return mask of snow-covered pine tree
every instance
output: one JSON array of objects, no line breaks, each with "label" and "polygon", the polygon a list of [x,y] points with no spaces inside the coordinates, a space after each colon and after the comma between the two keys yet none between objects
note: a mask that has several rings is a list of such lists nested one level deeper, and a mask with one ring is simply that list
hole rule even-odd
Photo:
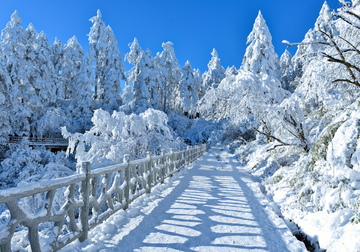
[{"label": "snow-covered pine tree", "polygon": [[54,67],[51,61],[51,56],[52,52],[51,50],[51,46],[45,33],[43,31],[38,34],[36,39],[35,50],[36,56],[34,62],[35,67],[39,71],[35,73],[35,78],[34,87],[39,100],[43,105],[45,107],[50,104],[54,103],[58,97],[63,97],[63,87],[61,82],[57,82],[55,76],[55,72]]},{"label": "snow-covered pine tree", "polygon": [[92,93],[93,81],[92,68],[87,64],[83,64],[83,65],[80,69],[78,79],[77,77],[76,83],[77,87],[76,88],[72,93],[76,98],[78,101],[84,108],[89,106],[92,100],[92,96],[93,92]]},{"label": "snow-covered pine tree", "polygon": [[125,68],[122,61],[121,54],[118,48],[118,44],[113,31],[110,26],[107,26],[105,30],[106,35],[107,39],[107,45],[104,56],[104,73],[105,77],[103,87],[104,91],[101,97],[101,99],[111,106],[113,109],[119,106],[121,102],[121,88],[120,79],[125,80]]},{"label": "snow-covered pine tree", "polygon": [[[194,111],[194,113],[197,113],[197,103],[200,98],[200,92],[202,87],[203,81],[202,76],[200,70],[201,69],[194,69],[193,72],[194,80],[194,84],[193,88],[195,93],[196,93],[196,102],[194,99],[194,102],[192,106],[192,108]],[[195,99],[195,96],[194,97]]]},{"label": "snow-covered pine tree", "polygon": [[247,39],[247,44],[249,44],[244,55],[242,64],[241,69],[257,74],[263,73],[264,74],[272,75],[277,78],[281,77],[280,76],[279,65],[279,60],[278,56],[275,51],[272,42],[272,37],[264,19],[260,11],[254,23],[253,28]]},{"label": "snow-covered pine tree", "polygon": [[[11,81],[9,89],[10,91],[10,96],[12,104],[12,109],[10,118],[11,122],[11,126],[14,132],[26,131],[30,130],[29,118],[31,117],[31,111],[25,102],[24,94],[28,86],[24,86],[29,82],[24,81],[27,79],[26,75],[27,65],[25,57],[26,47],[27,41],[25,32],[21,25],[21,19],[18,15],[17,10],[11,15],[11,19],[1,33],[1,51],[2,59],[5,71],[9,76]],[[27,95],[30,96],[34,94],[28,91]]]},{"label": "snow-covered pine tree", "polygon": [[281,55],[280,60],[281,79],[282,85],[283,88],[291,92],[293,92],[295,87],[290,86],[291,83],[293,79],[292,75],[293,73],[293,69],[292,60],[291,62],[292,57],[289,51],[286,49],[284,53]]},{"label": "snow-covered pine tree", "polygon": [[38,34],[31,22],[25,30],[26,38],[24,58],[25,60],[25,65],[23,66],[26,70],[25,69],[25,74],[23,77],[23,85],[19,86],[21,87],[22,95],[24,103],[28,105],[33,109],[36,107],[40,107],[42,106],[41,102],[38,98],[38,96],[34,87],[34,82],[36,78],[36,68],[38,68],[35,63],[36,52],[35,49],[36,39]]},{"label": "snow-covered pine tree", "polygon": [[181,111],[188,113],[191,109],[190,98],[189,87],[190,89],[194,82],[194,79],[192,67],[189,61],[187,61],[182,69],[182,74],[180,82],[177,91],[176,89],[176,93],[175,102],[176,110]]},{"label": "snow-covered pine tree", "polygon": [[181,76],[181,72],[179,64],[175,54],[172,42],[167,42],[162,44],[163,50],[162,52],[157,54],[155,58],[155,61],[160,71],[161,78],[158,83],[161,83],[161,86],[159,86],[160,94],[160,103],[164,112],[168,109],[175,109],[175,91],[178,87],[180,80]]},{"label": "snow-covered pine tree", "polygon": [[106,103],[116,103],[118,99],[120,99],[121,88],[119,79],[125,79],[124,73],[125,69],[118,49],[116,40],[112,30],[109,26],[107,28],[101,18],[101,13],[99,9],[97,12],[97,16],[92,17],[90,20],[93,24],[89,34],[89,51],[86,57],[85,64],[92,66],[94,65],[95,81],[95,90],[94,99],[96,99]]},{"label": "snow-covered pine tree", "polygon": [[236,75],[231,75],[222,80],[217,88],[208,90],[205,95],[199,102],[199,110],[201,114],[210,119],[229,119],[234,125],[238,126],[247,122],[252,122],[254,126],[266,116],[266,112],[267,107],[275,104],[280,104],[290,93],[283,89],[282,90],[279,78],[280,73],[279,66],[279,60],[271,41],[271,35],[260,12],[255,21],[253,29],[248,38],[247,42],[250,44],[246,50],[244,57],[243,64]]},{"label": "snow-covered pine tree", "polygon": [[0,137],[7,137],[7,134],[11,133],[12,131],[10,120],[12,105],[12,101],[10,92],[11,82],[11,81],[8,75],[4,70],[3,67],[0,67]]},{"label": "snow-covered pine tree", "polygon": [[53,78],[57,91],[57,98],[66,99],[66,87],[64,79],[64,74],[65,70],[64,65],[65,57],[64,46],[63,46],[61,41],[56,38],[51,48],[51,59],[50,59],[53,65],[54,69],[54,74]]},{"label": "snow-covered pine tree", "polygon": [[196,113],[197,91],[197,87],[198,83],[195,82],[199,80],[195,80],[194,72],[195,74],[197,73],[193,70],[191,65],[189,61],[187,61],[182,69],[182,75],[178,90],[176,97],[176,102],[177,110],[185,112],[190,116],[190,115],[194,116]]},{"label": "snow-covered pine tree", "polygon": [[225,77],[227,77],[233,75],[237,75],[238,71],[238,70],[234,65],[231,67],[227,67],[227,69],[225,71]]},{"label": "snow-covered pine tree", "polygon": [[159,83],[160,79],[158,67],[156,66],[155,61],[149,49],[146,49],[142,54],[141,60],[143,63],[145,67],[144,73],[143,79],[144,77],[149,92],[149,96],[148,100],[154,109],[158,109],[160,108],[159,104],[160,100],[159,89],[158,87],[162,85]]},{"label": "snow-covered pine tree", "polygon": [[322,56],[319,53],[325,50],[325,45],[317,42],[324,41],[324,37],[319,30],[319,29],[325,28],[326,31],[327,29],[323,26],[329,24],[330,20],[332,19],[332,15],[329,7],[326,1],[325,1],[321,9],[318,17],[315,23],[314,28],[309,30],[306,34],[304,40],[300,44],[295,54],[292,58],[292,64],[294,69],[293,72],[293,80],[291,85],[295,87],[299,85],[300,80],[304,72],[306,67],[312,60],[317,59]]},{"label": "snow-covered pine tree", "polygon": [[[65,95],[65,99],[77,99],[79,94],[78,90],[85,89],[79,84],[88,85],[85,81],[79,81],[79,80],[83,66],[83,60],[84,54],[83,50],[81,46],[78,42],[76,37],[74,36],[68,40],[66,45],[64,49],[64,59],[63,74]],[[88,100],[90,100],[92,95],[91,92],[86,94],[89,95]]]},{"label": "snow-covered pine tree", "polygon": [[133,83],[133,87],[132,90],[134,96],[135,102],[142,100],[146,100],[150,98],[150,95],[148,91],[148,88],[145,81],[143,77],[144,71],[146,69],[142,69],[145,67],[144,62],[142,59],[143,51],[140,46],[136,38],[134,38],[134,40],[130,46],[130,52],[125,55],[125,60],[126,60],[131,64],[133,64],[133,69],[132,67],[131,71],[126,72],[129,76],[126,81],[128,86],[131,83]]},{"label": "snow-covered pine tree", "polygon": [[209,88],[217,88],[221,81],[225,76],[225,69],[221,66],[217,51],[213,47],[213,51],[211,53],[212,57],[208,64],[208,71],[205,72],[202,77],[203,79],[203,86],[200,92],[200,97],[202,97]]},{"label": "snow-covered pine tree", "polygon": [[[123,96],[126,100],[133,99],[128,102],[131,109],[136,109],[136,113],[138,114],[153,106],[158,108],[159,96],[157,85],[158,73],[155,63],[150,51],[148,49],[144,51],[141,48],[136,38],[135,37],[133,42],[130,46],[130,52],[126,54],[125,59],[130,63],[134,65],[131,71],[126,72],[129,76],[126,83],[126,91]],[[130,83],[134,84],[131,87]],[[129,103],[133,102],[133,104]],[[128,93],[131,92],[132,94]]]}]

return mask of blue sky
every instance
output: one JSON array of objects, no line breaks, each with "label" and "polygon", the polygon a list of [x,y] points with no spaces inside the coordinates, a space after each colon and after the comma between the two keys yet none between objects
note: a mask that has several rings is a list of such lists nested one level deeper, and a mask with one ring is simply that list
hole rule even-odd
[{"label": "blue sky", "polygon": [[[104,22],[114,30],[122,56],[129,51],[128,45],[136,36],[142,49],[149,48],[153,55],[162,50],[161,46],[162,42],[170,41],[174,43],[175,52],[181,68],[188,59],[194,68],[200,68],[202,73],[207,70],[207,64],[211,58],[210,54],[213,48],[217,50],[222,64],[225,68],[234,65],[239,69],[246,47],[246,39],[251,30],[259,10],[261,10],[272,35],[276,52],[281,56],[287,46],[281,43],[283,39],[293,42],[300,42],[308,30],[313,27],[320,10],[324,2],[320,0],[256,0],[252,1],[234,0],[184,0],[180,1],[164,0],[111,1],[107,0],[100,1],[84,0],[63,0],[59,1],[49,0],[12,0],[10,1],[2,1],[0,12],[0,29],[4,28],[14,10],[18,10],[24,30],[31,21],[37,31],[44,31],[52,44],[56,36],[64,43],[70,38],[75,35],[86,53],[88,46],[87,35],[92,24],[89,19],[96,15],[97,9],[101,10]],[[338,0],[329,0],[328,3],[331,8],[336,8],[340,6]],[[297,47],[292,47],[289,51],[294,55]],[[131,66],[127,65],[125,70],[129,70]]]}]

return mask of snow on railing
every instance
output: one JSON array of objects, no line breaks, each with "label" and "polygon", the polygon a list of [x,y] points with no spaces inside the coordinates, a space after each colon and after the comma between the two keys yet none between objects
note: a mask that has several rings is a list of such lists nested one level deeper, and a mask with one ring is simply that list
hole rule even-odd
[{"label": "snow on railing", "polygon": [[60,145],[67,146],[68,144],[68,140],[63,138],[48,138],[34,137],[10,136],[8,138],[8,143],[18,143],[22,141],[23,139],[27,139],[28,140],[30,144],[37,145]]},{"label": "snow on railing", "polygon": [[[88,238],[88,231],[121,209],[127,210],[129,204],[142,194],[151,192],[151,188],[159,183],[163,183],[165,178],[171,176],[182,168],[200,157],[208,147],[204,144],[194,147],[189,147],[185,150],[176,152],[171,149],[167,155],[163,149],[160,156],[151,156],[148,151],[145,159],[129,161],[129,155],[124,155],[124,163],[92,170],[89,162],[83,162],[80,173],[78,174],[45,182],[36,183],[21,187],[13,188],[0,191],[0,205],[5,204],[10,212],[11,218],[0,230],[0,252],[11,251],[11,240],[21,225],[28,229],[28,236],[32,252],[45,251],[56,251],[77,239],[81,242]],[[35,213],[31,214],[24,210],[22,201],[27,197],[33,198],[39,194],[44,194],[43,206]],[[56,191],[65,187],[67,188],[65,192],[66,200],[58,210],[54,208],[54,198]],[[53,223],[52,229],[47,230],[45,235],[39,235],[41,223]]]}]

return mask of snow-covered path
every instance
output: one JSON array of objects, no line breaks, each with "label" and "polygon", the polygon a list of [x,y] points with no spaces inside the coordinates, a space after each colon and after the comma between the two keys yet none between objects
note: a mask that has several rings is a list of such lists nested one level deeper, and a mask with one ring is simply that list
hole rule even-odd
[{"label": "snow-covered path", "polygon": [[193,164],[183,169],[163,184],[153,188],[152,192],[139,198],[130,205],[127,211],[121,211],[114,215],[105,222],[89,232],[89,239],[81,243],[77,241],[65,247],[62,251],[221,251],[306,251],[305,246],[294,237],[283,221],[272,211],[271,204],[260,191],[258,184],[253,181],[247,173],[243,172],[234,158],[226,151],[214,148]]}]

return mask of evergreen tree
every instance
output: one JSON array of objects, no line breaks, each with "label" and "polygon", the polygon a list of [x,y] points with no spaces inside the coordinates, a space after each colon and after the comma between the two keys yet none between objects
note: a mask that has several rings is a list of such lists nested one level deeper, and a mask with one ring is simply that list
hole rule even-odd
[{"label": "evergreen tree", "polygon": [[175,99],[176,109],[180,111],[187,112],[189,112],[191,108],[190,99],[189,87],[191,87],[192,86],[194,82],[194,78],[193,74],[192,67],[189,61],[187,61],[182,69],[182,73],[181,80],[179,84],[178,88],[176,91],[176,95]]},{"label": "evergreen tree", "polygon": [[[143,51],[139,45],[136,37],[133,42],[130,46],[130,52],[126,55],[125,59],[130,63],[134,65],[131,71],[126,73],[130,76],[127,78],[126,95],[124,91],[124,98],[129,99],[133,99],[134,104],[131,106],[136,106],[136,113],[142,112],[153,105],[156,107],[158,107],[159,98],[157,84],[158,73],[152,56],[150,50]],[[130,87],[130,82],[134,84]],[[132,91],[132,95],[127,93]]]},{"label": "evergreen tree", "polygon": [[158,83],[162,85],[158,87],[161,93],[160,94],[160,103],[163,107],[164,113],[168,109],[175,109],[175,91],[179,84],[181,76],[181,72],[179,64],[175,54],[172,42],[167,42],[162,44],[163,50],[162,52],[157,54],[155,58],[155,61],[159,68],[159,73],[160,71],[161,78]]},{"label": "evergreen tree", "polygon": [[291,62],[292,57],[289,51],[288,52],[287,48],[280,58],[280,62],[281,78],[282,86],[283,88],[292,92],[293,92],[295,87],[289,86],[291,85],[293,70],[292,60]]},{"label": "evergreen tree", "polygon": [[82,106],[84,108],[89,106],[91,102],[92,92],[93,75],[91,75],[90,71],[93,70],[87,66],[89,65],[84,64],[81,68],[76,83],[77,84],[77,88],[72,92],[76,98]]},{"label": "evergreen tree", "polygon": [[27,66],[25,56],[27,40],[26,39],[26,34],[21,25],[21,19],[18,15],[17,10],[11,15],[11,19],[1,33],[1,49],[3,64],[6,72],[10,78],[9,96],[12,102],[12,109],[10,118],[12,129],[16,132],[25,131],[29,131],[30,129],[29,119],[31,115],[31,109],[26,105],[24,94],[28,96],[34,95],[33,94],[30,89],[26,94],[25,90],[29,88],[26,76]]},{"label": "evergreen tree", "polygon": [[[85,81],[79,81],[80,76],[82,71],[84,71],[83,66],[83,60],[84,54],[83,50],[81,46],[78,42],[76,37],[74,36],[68,40],[66,45],[64,49],[64,60],[63,75],[64,81],[65,99],[77,99],[78,90],[85,89],[79,84],[88,85]],[[92,95],[91,92],[86,94],[89,95],[88,99],[90,100]],[[86,76],[82,76],[83,79]]]},{"label": "evergreen tree", "polygon": [[67,89],[64,78],[64,74],[65,70],[64,66],[65,62],[65,57],[64,46],[63,46],[61,41],[56,38],[51,48],[51,61],[53,65],[54,69],[54,74],[53,79],[55,84],[57,96],[57,98],[66,99],[67,99],[66,94]]},{"label": "evergreen tree", "polygon": [[12,102],[10,90],[11,85],[11,81],[7,73],[2,69],[4,68],[0,67],[0,136],[4,137],[8,134],[12,132],[11,122],[11,118]]},{"label": "evergreen tree", "polygon": [[144,72],[144,76],[146,84],[148,88],[149,96],[148,100],[150,104],[151,104],[153,108],[158,109],[160,108],[159,105],[160,100],[159,91],[158,87],[161,86],[159,72],[158,68],[155,63],[155,61],[149,49],[146,49],[142,54],[141,61],[142,61],[144,66],[145,66]]},{"label": "evergreen tree", "polygon": [[203,74],[203,87],[201,93],[201,97],[203,96],[207,89],[211,88],[217,88],[221,81],[225,76],[225,69],[221,66],[217,51],[214,48],[211,54],[213,56],[208,64],[208,71]]},{"label": "evergreen tree", "polygon": [[106,34],[107,42],[106,49],[104,55],[104,63],[105,63],[103,71],[105,77],[103,85],[103,92],[101,98],[104,101],[109,104],[114,108],[120,104],[121,100],[121,88],[120,79],[126,80],[124,72],[125,68],[122,61],[121,54],[118,48],[118,44],[113,31],[110,26],[107,26],[105,30]]},{"label": "evergreen tree", "polygon": [[280,77],[279,66],[279,60],[278,56],[275,51],[272,42],[272,37],[267,26],[265,21],[260,11],[254,23],[253,28],[247,39],[247,44],[251,43],[247,48],[244,56],[241,68],[244,70],[249,71],[255,74],[263,73],[264,74],[273,75],[278,78]]},{"label": "evergreen tree", "polygon": [[292,60],[293,69],[293,80],[291,85],[295,87],[299,85],[299,82],[307,66],[311,61],[320,57],[320,52],[325,51],[325,45],[317,42],[324,41],[324,37],[319,30],[320,28],[327,32],[328,28],[326,26],[332,18],[331,12],[329,7],[326,1],[325,1],[321,9],[318,17],[315,23],[314,28],[309,30],[306,34],[304,40],[300,44]]},{"label": "evergreen tree", "polygon": [[62,83],[55,78],[55,73],[54,66],[51,61],[52,48],[45,33],[43,31],[36,37],[35,51],[36,55],[34,63],[35,68],[38,72],[35,73],[35,79],[34,86],[38,99],[42,103],[44,107],[55,102],[58,97],[63,97],[63,88]]},{"label": "evergreen tree", "polygon": [[89,51],[86,57],[85,63],[89,67],[94,65],[95,81],[95,90],[94,99],[96,99],[106,103],[116,103],[120,98],[121,89],[120,84],[120,78],[125,79],[124,71],[125,69],[118,49],[116,40],[112,30],[109,26],[107,28],[101,18],[101,13],[99,9],[97,12],[97,16],[92,17],[90,20],[93,24],[89,34]]},{"label": "evergreen tree", "polygon": [[238,71],[238,70],[234,65],[231,67],[227,67],[227,69],[225,71],[225,77],[228,77],[233,75],[237,75]]},{"label": "evergreen tree", "polygon": [[197,101],[201,99],[200,94],[201,89],[202,87],[203,81],[202,76],[200,70],[201,69],[195,69],[193,70],[194,82],[194,89],[193,87],[195,94],[196,92],[196,102],[194,103],[193,104],[193,108],[195,114],[197,112]]},{"label": "evergreen tree", "polygon": [[176,98],[176,103],[177,109],[186,112],[190,115],[195,115],[196,111],[197,93],[197,85],[196,80],[194,74],[196,74],[196,71],[193,71],[191,65],[189,61],[187,61],[182,69],[182,75],[178,91]]},{"label": "evergreen tree", "polygon": [[130,53],[126,54],[125,58],[129,63],[134,65],[132,69],[126,73],[130,76],[127,79],[127,83],[133,83],[134,100],[138,101],[142,99],[149,99],[150,95],[149,96],[148,88],[144,79],[144,71],[143,67],[146,67],[144,66],[144,62],[142,59],[143,55],[143,51],[139,45],[137,40],[135,37],[133,42],[130,46]]}]

